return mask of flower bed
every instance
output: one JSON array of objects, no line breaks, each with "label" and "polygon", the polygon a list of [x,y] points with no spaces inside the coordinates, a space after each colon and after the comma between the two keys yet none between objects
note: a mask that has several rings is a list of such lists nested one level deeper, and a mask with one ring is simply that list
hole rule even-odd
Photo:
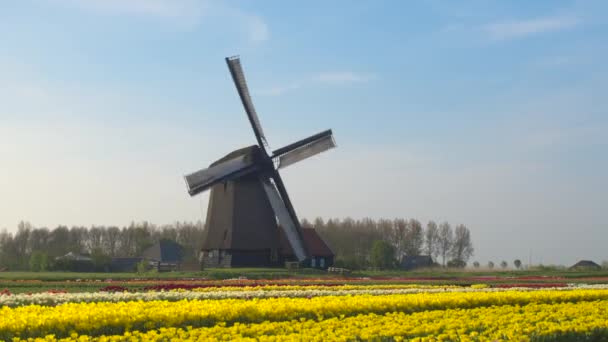
[{"label": "flower bed", "polygon": [[[214,341],[229,340],[300,341],[312,340],[323,341],[386,340],[439,341],[501,341],[505,340],[520,341],[540,340],[545,341],[598,341],[608,339],[608,326],[605,319],[608,314],[608,301],[548,304],[531,303],[523,307],[509,305],[463,309],[452,309],[418,312],[411,314],[400,312],[391,312],[383,314],[364,314],[348,317],[342,316],[323,319],[303,319],[286,321],[228,325],[220,324],[210,327],[197,328],[189,327],[172,327],[143,331],[134,331],[119,335],[99,337],[75,334],[61,341],[121,341],[125,340],[148,341]],[[36,341],[59,341],[54,335]]]},{"label": "flower bed", "polygon": [[[498,306],[510,306],[518,308],[532,304],[545,304],[550,305],[566,303],[595,302],[600,301],[605,305],[608,300],[608,289],[575,289],[570,291],[550,290],[516,291],[510,290],[432,293],[377,295],[328,296],[305,298],[227,299],[211,300],[181,300],[173,302],[165,300],[126,302],[65,303],[54,307],[31,305],[14,308],[4,307],[0,309],[0,339],[39,337],[52,334],[58,337],[66,337],[74,333],[96,336],[106,334],[123,334],[127,331],[137,330],[142,332],[169,327],[209,327],[225,325],[302,320],[320,321],[331,318],[342,318],[360,315],[397,313],[405,315],[441,310],[465,310]],[[608,326],[600,312],[589,312],[592,318],[599,314]],[[438,316],[449,321],[450,316]],[[479,316],[484,323],[487,319]]]}]

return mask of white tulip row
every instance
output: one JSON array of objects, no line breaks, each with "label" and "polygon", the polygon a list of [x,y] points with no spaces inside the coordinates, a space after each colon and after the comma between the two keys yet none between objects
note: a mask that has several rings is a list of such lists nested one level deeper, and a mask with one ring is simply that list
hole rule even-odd
[{"label": "white tulip row", "polygon": [[85,292],[73,293],[45,293],[0,295],[0,306],[15,307],[29,305],[54,306],[65,303],[98,302],[119,302],[164,300],[168,301],[237,298],[245,299],[256,298],[287,297],[345,296],[364,295],[362,294],[373,295],[407,294],[424,293],[453,292],[493,292],[516,291],[568,290],[577,289],[608,289],[608,284],[590,285],[570,284],[566,287],[536,288],[521,287],[505,288],[473,288],[469,287],[455,288],[425,288],[378,289],[328,290],[321,289],[307,290],[268,291],[263,290],[241,291],[210,291],[206,292],[188,291],[133,292],[99,292],[89,293]]}]

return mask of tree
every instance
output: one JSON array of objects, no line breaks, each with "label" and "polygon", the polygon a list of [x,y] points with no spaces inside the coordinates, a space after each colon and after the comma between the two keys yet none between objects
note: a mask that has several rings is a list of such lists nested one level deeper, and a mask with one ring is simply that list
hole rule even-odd
[{"label": "tree", "polygon": [[50,257],[55,257],[62,256],[69,252],[69,246],[68,242],[70,233],[68,227],[64,226],[58,226],[50,232],[47,245],[46,244],[45,249]]},{"label": "tree", "polygon": [[118,245],[120,241],[120,237],[121,233],[120,229],[117,227],[109,227],[104,230],[104,235],[103,239],[104,243],[104,249],[108,255],[113,257],[117,255],[118,249]]},{"label": "tree", "polygon": [[390,223],[386,220],[379,220],[378,227],[383,234],[387,234],[391,236],[390,242],[394,247],[396,256],[400,257],[406,254],[406,244],[408,224],[406,220],[401,218],[396,218]]},{"label": "tree", "polygon": [[30,270],[35,272],[46,271],[48,268],[48,258],[46,253],[39,251],[34,251],[30,257],[29,262],[29,266]]},{"label": "tree", "polygon": [[508,265],[507,261],[505,261],[503,260],[500,264],[501,268],[505,269],[509,266]]},{"label": "tree", "polygon": [[393,266],[394,262],[394,249],[392,245],[383,240],[375,240],[372,246],[371,253],[371,262],[374,267],[383,268],[389,268]]},{"label": "tree", "polygon": [[492,261],[489,261],[487,265],[487,266],[489,269],[493,269],[495,265],[494,264]]},{"label": "tree", "polygon": [[429,221],[427,225],[426,229],[424,233],[425,237],[425,254],[432,256],[435,258],[438,256],[439,250],[439,246],[438,242],[439,238],[439,231],[437,225],[434,221]]},{"label": "tree", "polygon": [[474,268],[479,268],[480,267],[480,263],[477,261],[476,260],[473,264]]},{"label": "tree", "polygon": [[467,227],[461,224],[456,227],[454,233],[454,237],[450,254],[454,260],[460,260],[466,263],[471,256],[472,256],[474,251],[470,235],[470,232]]},{"label": "tree", "polygon": [[453,242],[453,233],[451,227],[448,222],[443,222],[439,227],[438,244],[438,248],[439,254],[442,258],[442,263],[444,267],[446,264],[446,259],[449,255]]},{"label": "tree", "polygon": [[407,224],[405,232],[404,250],[404,254],[409,256],[413,256],[420,255],[421,253],[424,241],[424,234],[421,223],[414,219],[410,219]]},{"label": "tree", "polygon": [[111,257],[103,253],[103,251],[101,248],[97,248],[91,251],[91,257],[93,265],[95,271],[102,272],[108,272],[111,261]]},{"label": "tree", "polygon": [[519,269],[520,269],[522,264],[521,260],[517,259],[513,261],[513,263],[516,268]]}]

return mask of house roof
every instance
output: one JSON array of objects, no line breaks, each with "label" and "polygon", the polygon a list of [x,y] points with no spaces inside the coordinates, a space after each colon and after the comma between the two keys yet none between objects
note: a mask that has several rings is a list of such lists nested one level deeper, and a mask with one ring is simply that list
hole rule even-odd
[{"label": "house roof", "polygon": [[570,267],[573,268],[601,268],[601,266],[594,262],[590,260],[581,260],[574,265]]},{"label": "house roof", "polygon": [[142,254],[145,258],[156,261],[167,262],[172,263],[181,261],[182,257],[182,246],[175,242],[170,240],[161,240],[152,246],[146,249]]},{"label": "house roof", "polygon": [[[314,228],[302,228],[301,233],[304,241],[305,247],[308,252],[310,256],[333,257],[334,253],[326,242],[319,235]],[[280,231],[280,236],[281,254],[288,256],[294,254],[292,249],[285,235],[281,229]]]},{"label": "house roof", "polygon": [[80,254],[72,252],[70,252],[60,257],[56,257],[57,260],[64,259],[68,260],[85,261],[90,261],[93,259],[87,254]]}]

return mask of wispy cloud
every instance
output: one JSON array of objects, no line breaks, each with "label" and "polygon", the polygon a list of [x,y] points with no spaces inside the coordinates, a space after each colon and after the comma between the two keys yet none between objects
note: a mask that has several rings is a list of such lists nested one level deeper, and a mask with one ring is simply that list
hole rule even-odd
[{"label": "wispy cloud", "polygon": [[167,20],[178,26],[191,30],[195,28],[206,18],[220,19],[221,23],[229,23],[238,28],[247,38],[251,43],[260,43],[268,40],[270,36],[270,30],[265,20],[259,15],[244,11],[238,8],[205,0],[49,0],[58,3],[105,15],[119,15],[144,16]]},{"label": "wispy cloud", "polygon": [[493,40],[502,40],[520,38],[543,33],[559,31],[572,28],[579,24],[579,19],[567,16],[556,16],[552,17],[548,17],[523,20],[518,20],[499,22],[486,25],[483,29]]},{"label": "wispy cloud", "polygon": [[248,26],[249,40],[255,43],[262,42],[268,40],[270,36],[270,32],[268,26],[264,20],[260,17],[256,15],[245,15],[248,19]]}]

